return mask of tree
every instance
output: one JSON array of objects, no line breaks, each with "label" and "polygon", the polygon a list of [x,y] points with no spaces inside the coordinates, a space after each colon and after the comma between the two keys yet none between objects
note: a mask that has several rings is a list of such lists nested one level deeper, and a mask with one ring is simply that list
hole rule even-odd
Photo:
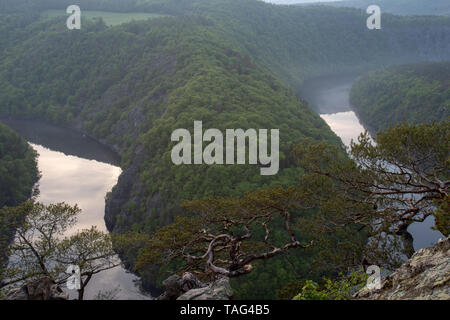
[{"label": "tree", "polygon": [[110,236],[100,231],[95,226],[90,229],[83,230],[72,236],[63,240],[59,245],[57,261],[65,265],[74,265],[80,267],[81,277],[80,289],[78,289],[78,299],[83,300],[85,289],[92,277],[96,274],[111,269],[120,265],[120,261],[115,253]]},{"label": "tree", "polygon": [[450,184],[449,152],[450,130],[450,122],[445,122],[415,125],[401,124],[378,134],[374,143],[366,132],[360,136],[357,143],[352,142],[349,152],[350,158],[342,156],[338,148],[319,143],[306,142],[296,147],[294,153],[306,172],[301,181],[301,189],[322,204],[321,209],[317,217],[321,222],[314,221],[316,233],[326,228],[336,229],[336,222],[342,226],[355,223],[371,238],[365,251],[373,253],[382,251],[385,256],[392,253],[386,248],[395,241],[394,236],[401,236],[405,239],[412,240],[406,229],[412,222],[422,222],[430,216],[435,215],[439,223],[435,226],[448,237],[448,196]]},{"label": "tree", "polygon": [[268,259],[287,252],[294,248],[311,249],[318,267],[334,275],[374,264],[390,268],[400,265],[408,248],[403,239],[408,239],[407,227],[413,222],[421,222],[431,215],[436,215],[440,223],[436,225],[444,234],[448,234],[441,225],[448,222],[449,154],[449,122],[443,122],[439,124],[400,125],[377,135],[375,144],[367,133],[361,135],[356,143],[351,144],[348,157],[339,147],[307,140],[294,148],[293,154],[304,171],[295,187],[252,191],[239,198],[209,198],[190,201],[184,204],[185,214],[175,218],[174,223],[158,230],[148,242],[138,261],[138,267],[142,269],[154,263],[174,266],[176,270],[193,271],[211,279],[219,276],[237,277],[253,271],[252,262]]},{"label": "tree", "polygon": [[16,236],[8,248],[9,263],[6,267],[0,270],[0,288],[10,288],[39,277],[46,276],[51,278],[58,284],[64,284],[71,275],[66,273],[68,266],[78,266],[80,270],[81,282],[78,292],[78,300],[83,299],[86,286],[94,275],[120,265],[120,261],[113,249],[110,236],[94,228],[78,231],[71,235],[67,236],[68,231],[77,223],[77,215],[82,212],[76,205],[72,207],[64,203],[46,205],[29,201],[17,207],[6,207],[2,209],[2,217],[7,217],[9,222],[15,226]]},{"label": "tree", "polygon": [[[138,268],[142,268],[154,262],[167,264],[181,259],[186,263],[181,267],[185,271],[189,270],[213,279],[219,276],[235,277],[249,273],[253,270],[252,262],[259,260],[265,260],[295,248],[308,248],[312,243],[301,243],[291,226],[292,221],[299,213],[301,208],[306,209],[301,203],[301,196],[294,188],[286,189],[279,188],[250,192],[239,198],[210,198],[190,201],[183,205],[188,214],[176,217],[174,223],[158,230],[151,239],[148,246],[140,256]],[[274,224],[283,224],[283,244],[273,240]]]}]

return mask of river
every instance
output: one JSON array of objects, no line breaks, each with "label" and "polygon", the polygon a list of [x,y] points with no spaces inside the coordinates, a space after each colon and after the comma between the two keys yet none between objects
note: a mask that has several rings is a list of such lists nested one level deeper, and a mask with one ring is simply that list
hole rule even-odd
[{"label": "river", "polygon": [[[77,204],[83,210],[74,229],[68,233],[95,225],[100,230],[107,231],[104,220],[105,196],[117,182],[118,177],[121,173],[118,156],[105,146],[77,131],[35,121],[15,120],[1,120],[20,133],[39,154],[38,165],[42,176],[39,182],[39,192],[38,201],[48,204],[52,203],[65,202],[72,205]],[[355,76],[344,76],[313,79],[307,82],[302,91],[302,97],[307,100],[313,109],[317,111],[330,127],[342,140],[344,144],[348,146],[351,140],[357,138],[365,129],[351,108],[349,101],[349,93]],[[139,278],[128,272],[121,266],[94,276],[86,289],[85,299],[94,299],[99,291],[103,292],[117,290],[115,299],[130,299],[139,300],[152,298],[139,291]],[[430,217],[422,223],[413,223],[408,230],[413,236],[415,250],[430,246],[443,236],[439,232],[429,229],[434,223],[434,217]],[[76,292],[68,290],[72,298],[76,298]]]},{"label": "river", "polygon": [[[76,131],[35,121],[15,120],[1,120],[21,134],[39,154],[38,161],[38,166],[42,176],[39,182],[39,194],[37,200],[45,204],[64,202],[72,205],[78,204],[82,211],[77,223],[67,234],[96,225],[99,230],[107,232],[104,220],[105,204],[105,196],[117,182],[118,178],[121,173],[119,157],[108,148],[94,140]],[[114,292],[116,299],[124,300],[128,299],[139,300],[151,298],[139,290],[139,278],[119,267],[96,274],[86,288],[85,300],[93,300],[99,292]],[[77,295],[75,290],[67,290],[71,298],[75,298]]]},{"label": "river", "polygon": [[[327,123],[330,127],[341,139],[346,146],[349,146],[352,139],[357,140],[358,136],[366,130],[359,120],[352,108],[349,100],[349,96],[352,85],[356,78],[356,75],[344,75],[346,76],[326,77],[312,79],[306,82],[302,89],[301,95],[310,105]],[[441,238],[446,238],[438,231],[430,229],[434,224],[434,217],[430,216],[423,223],[414,223],[409,226],[408,231],[412,236],[414,240],[413,245],[416,251],[422,248],[428,247],[434,244]]]}]

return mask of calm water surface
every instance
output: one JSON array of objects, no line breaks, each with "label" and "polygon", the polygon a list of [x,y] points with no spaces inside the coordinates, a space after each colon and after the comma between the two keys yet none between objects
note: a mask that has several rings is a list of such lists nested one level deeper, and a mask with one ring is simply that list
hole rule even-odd
[{"label": "calm water surface", "polygon": [[[38,166],[42,176],[39,182],[39,195],[37,200],[46,204],[64,202],[73,205],[77,204],[82,210],[77,223],[72,229],[68,230],[68,234],[95,226],[100,230],[107,232],[104,220],[105,202],[105,196],[117,182],[118,177],[121,173],[118,156],[108,148],[76,131],[33,121],[2,120],[20,133],[39,154],[38,161]],[[138,278],[121,267],[115,268],[95,275],[91,280],[86,289],[85,299],[94,299],[99,292],[115,290],[117,299],[150,299],[140,292]],[[76,298],[76,292],[68,290],[72,298]]]},{"label": "calm water surface", "polygon": [[[349,146],[352,139],[356,141],[358,136],[366,130],[352,110],[349,100],[349,95],[351,88],[356,76],[351,75],[349,76],[319,78],[308,81],[303,88],[302,96],[307,100],[312,108],[317,111],[330,127],[341,139],[346,146]],[[434,217],[430,216],[424,222],[411,224],[408,229],[414,240],[413,244],[415,250],[427,247],[436,243],[439,239],[445,237],[439,232],[430,228],[434,225]]]},{"label": "calm water surface", "polygon": [[[68,233],[94,225],[101,230],[106,231],[104,220],[105,196],[116,183],[121,171],[117,155],[103,145],[83,135],[76,131],[33,121],[23,121],[3,119],[3,121],[21,134],[39,154],[38,163],[42,176],[39,182],[39,201],[47,204],[52,203],[65,202],[72,205],[77,204],[83,211],[76,226]],[[348,146],[351,140],[355,140],[365,129],[351,108],[349,101],[349,93],[355,76],[338,77],[315,79],[307,82],[303,89],[302,95],[327,123],[330,127],[342,140],[344,144]],[[93,299],[98,292],[112,290],[119,288],[118,299],[149,299],[150,297],[141,293],[138,285],[139,279],[121,267],[116,268],[96,275],[91,281],[86,290],[86,299]],[[429,217],[425,222],[412,224],[408,230],[414,238],[414,246],[416,250],[429,246],[437,242],[443,235],[429,228],[434,225],[434,217]],[[71,292],[71,296],[75,296],[75,292]]]}]

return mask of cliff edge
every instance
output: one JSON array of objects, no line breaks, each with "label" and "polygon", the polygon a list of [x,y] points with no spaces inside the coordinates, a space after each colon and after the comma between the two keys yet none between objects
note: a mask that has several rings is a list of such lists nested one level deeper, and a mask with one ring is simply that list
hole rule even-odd
[{"label": "cliff edge", "polygon": [[382,282],[381,289],[377,290],[371,290],[364,288],[355,295],[355,299],[366,300],[450,300],[450,237],[441,241],[431,247],[422,249],[418,251],[406,262],[398,269],[390,275]]}]

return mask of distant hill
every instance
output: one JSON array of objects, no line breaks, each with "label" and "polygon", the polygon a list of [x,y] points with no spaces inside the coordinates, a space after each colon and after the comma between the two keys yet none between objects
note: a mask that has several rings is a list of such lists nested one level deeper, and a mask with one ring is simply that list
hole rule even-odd
[{"label": "distant hill", "polygon": [[[374,0],[349,0],[345,1],[327,2],[315,3],[315,4],[335,6],[336,7],[349,7],[365,9],[371,5],[379,5],[384,12],[386,12],[401,15],[439,15],[450,16],[450,1],[446,0]],[[306,5],[304,4],[300,4],[301,1],[297,1],[298,5]]]},{"label": "distant hill", "polygon": [[426,63],[410,64],[381,69],[370,72],[356,81],[351,91],[350,100],[361,121],[375,132],[404,121],[417,124],[425,122],[449,120],[450,114],[450,62],[441,62],[437,63]]}]

